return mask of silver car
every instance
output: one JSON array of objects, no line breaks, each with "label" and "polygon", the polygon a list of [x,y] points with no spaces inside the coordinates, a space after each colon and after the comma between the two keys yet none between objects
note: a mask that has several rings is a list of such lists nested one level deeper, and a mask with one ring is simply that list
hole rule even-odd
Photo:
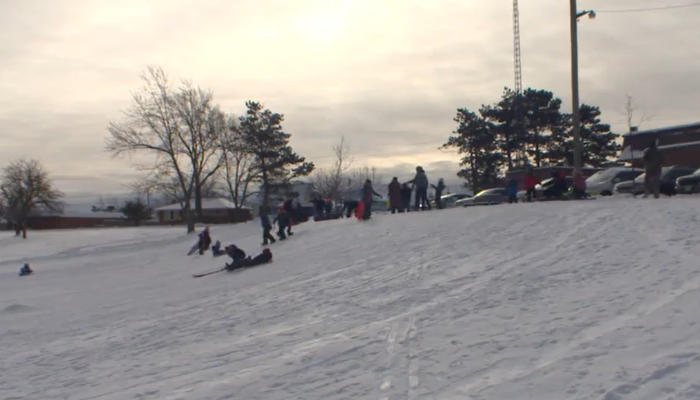
[{"label": "silver car", "polygon": [[508,203],[509,199],[508,198],[506,188],[494,188],[492,189],[487,189],[480,192],[473,197],[462,199],[455,202],[455,207],[461,206],[465,207],[483,205],[492,205]]}]

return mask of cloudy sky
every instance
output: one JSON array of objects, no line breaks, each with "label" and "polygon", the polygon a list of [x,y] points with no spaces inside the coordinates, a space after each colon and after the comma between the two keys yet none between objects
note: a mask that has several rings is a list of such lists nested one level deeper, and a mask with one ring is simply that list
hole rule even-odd
[{"label": "cloudy sky", "polygon": [[[139,86],[139,74],[149,65],[163,67],[172,77],[189,79],[199,86],[212,90],[223,109],[240,114],[247,99],[259,100],[274,111],[284,113],[294,149],[320,166],[332,161],[330,148],[344,134],[358,163],[382,167],[387,175],[409,176],[415,164],[425,166],[430,176],[454,177],[457,154],[436,150],[454,128],[453,116],[457,107],[474,108],[497,100],[504,86],[513,86],[512,1],[501,0],[0,0],[0,164],[21,156],[42,159],[61,189],[73,195],[120,192],[135,176],[128,159],[112,159],[103,151],[108,121],[117,119],[130,102],[130,91]],[[602,107],[604,119],[620,133],[627,129],[623,111],[628,93],[634,96],[641,109],[654,116],[642,128],[700,121],[700,7],[641,12],[605,12],[620,10],[690,4],[692,0],[579,0],[579,8],[597,10],[596,20],[582,19],[579,24],[581,100]],[[521,26],[524,86],[553,90],[570,110],[570,79],[568,7],[567,1],[529,0],[521,3]]]}]

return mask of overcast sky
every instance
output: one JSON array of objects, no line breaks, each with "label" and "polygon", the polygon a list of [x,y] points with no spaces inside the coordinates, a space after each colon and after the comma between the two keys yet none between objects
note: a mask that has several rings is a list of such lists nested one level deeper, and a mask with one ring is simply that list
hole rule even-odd
[{"label": "overcast sky", "polygon": [[[242,113],[245,99],[257,99],[274,111],[284,113],[294,149],[320,166],[332,161],[330,148],[344,133],[358,164],[377,165],[388,175],[410,176],[415,165],[423,165],[431,177],[454,178],[458,155],[437,150],[456,126],[452,120],[457,107],[478,108],[479,104],[497,102],[504,86],[513,86],[512,1],[505,0],[59,0],[0,0],[0,164],[21,156],[41,159],[53,174],[58,187],[71,194],[120,192],[135,175],[128,159],[113,160],[104,151],[107,122],[120,118],[120,112],[130,104],[130,91],[139,86],[139,74],[149,65],[160,66],[173,77],[189,79],[201,87],[211,89],[224,110]],[[625,103],[627,94],[633,95],[641,109],[654,116],[642,129],[700,121],[700,7],[647,12],[612,13],[604,11],[686,4],[691,0],[579,0],[579,8],[599,11],[596,20],[582,19],[579,24],[581,101],[601,106],[604,120],[621,133],[626,130]],[[524,86],[552,90],[570,111],[570,61],[568,1],[530,0],[521,3],[521,31]]]}]

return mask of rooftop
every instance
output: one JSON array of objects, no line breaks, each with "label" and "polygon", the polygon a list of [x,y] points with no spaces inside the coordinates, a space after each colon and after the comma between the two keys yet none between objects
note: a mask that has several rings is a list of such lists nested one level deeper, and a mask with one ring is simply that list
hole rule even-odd
[{"label": "rooftop", "polygon": [[[228,200],[223,198],[208,198],[202,200],[202,209],[209,210],[233,209],[240,208],[235,206],[235,204]],[[161,207],[154,209],[157,211],[179,211],[183,208],[180,203],[176,203]],[[194,204],[191,205],[194,207]]]},{"label": "rooftop", "polygon": [[663,133],[669,133],[674,131],[690,129],[696,128],[700,129],[700,122],[693,123],[653,129],[641,131],[631,132],[626,133],[621,136],[625,137],[643,135],[647,135]]}]

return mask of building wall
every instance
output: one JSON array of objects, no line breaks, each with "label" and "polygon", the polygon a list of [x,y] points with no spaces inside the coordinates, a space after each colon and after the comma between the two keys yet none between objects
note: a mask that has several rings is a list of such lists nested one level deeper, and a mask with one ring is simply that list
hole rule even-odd
[{"label": "building wall", "polygon": [[[700,168],[700,145],[695,146],[679,147],[667,149],[660,149],[663,156],[663,166],[672,166],[676,165],[681,166],[695,167]],[[640,159],[635,159],[631,164],[636,168],[643,168],[643,161]],[[643,150],[639,150],[639,156],[641,157]]]},{"label": "building wall", "polygon": [[[239,223],[248,221],[253,219],[252,211],[249,209],[205,209],[203,213],[202,223],[215,224],[222,223]],[[161,210],[157,211],[158,219],[161,224],[173,224],[182,223],[184,220],[182,211],[176,211]]]},{"label": "building wall", "polygon": [[129,221],[121,220],[111,220],[103,218],[87,217],[71,217],[49,216],[41,216],[37,217],[29,217],[27,220],[27,227],[34,230],[57,229],[67,229],[88,228],[117,226],[126,226],[130,225]]},{"label": "building wall", "polygon": [[685,128],[677,129],[657,130],[649,131],[649,133],[644,132],[632,133],[628,134],[623,137],[623,147],[630,147],[636,151],[642,151],[649,147],[652,141],[658,141],[658,145],[662,146],[696,142],[700,142],[700,126],[692,126]]}]

